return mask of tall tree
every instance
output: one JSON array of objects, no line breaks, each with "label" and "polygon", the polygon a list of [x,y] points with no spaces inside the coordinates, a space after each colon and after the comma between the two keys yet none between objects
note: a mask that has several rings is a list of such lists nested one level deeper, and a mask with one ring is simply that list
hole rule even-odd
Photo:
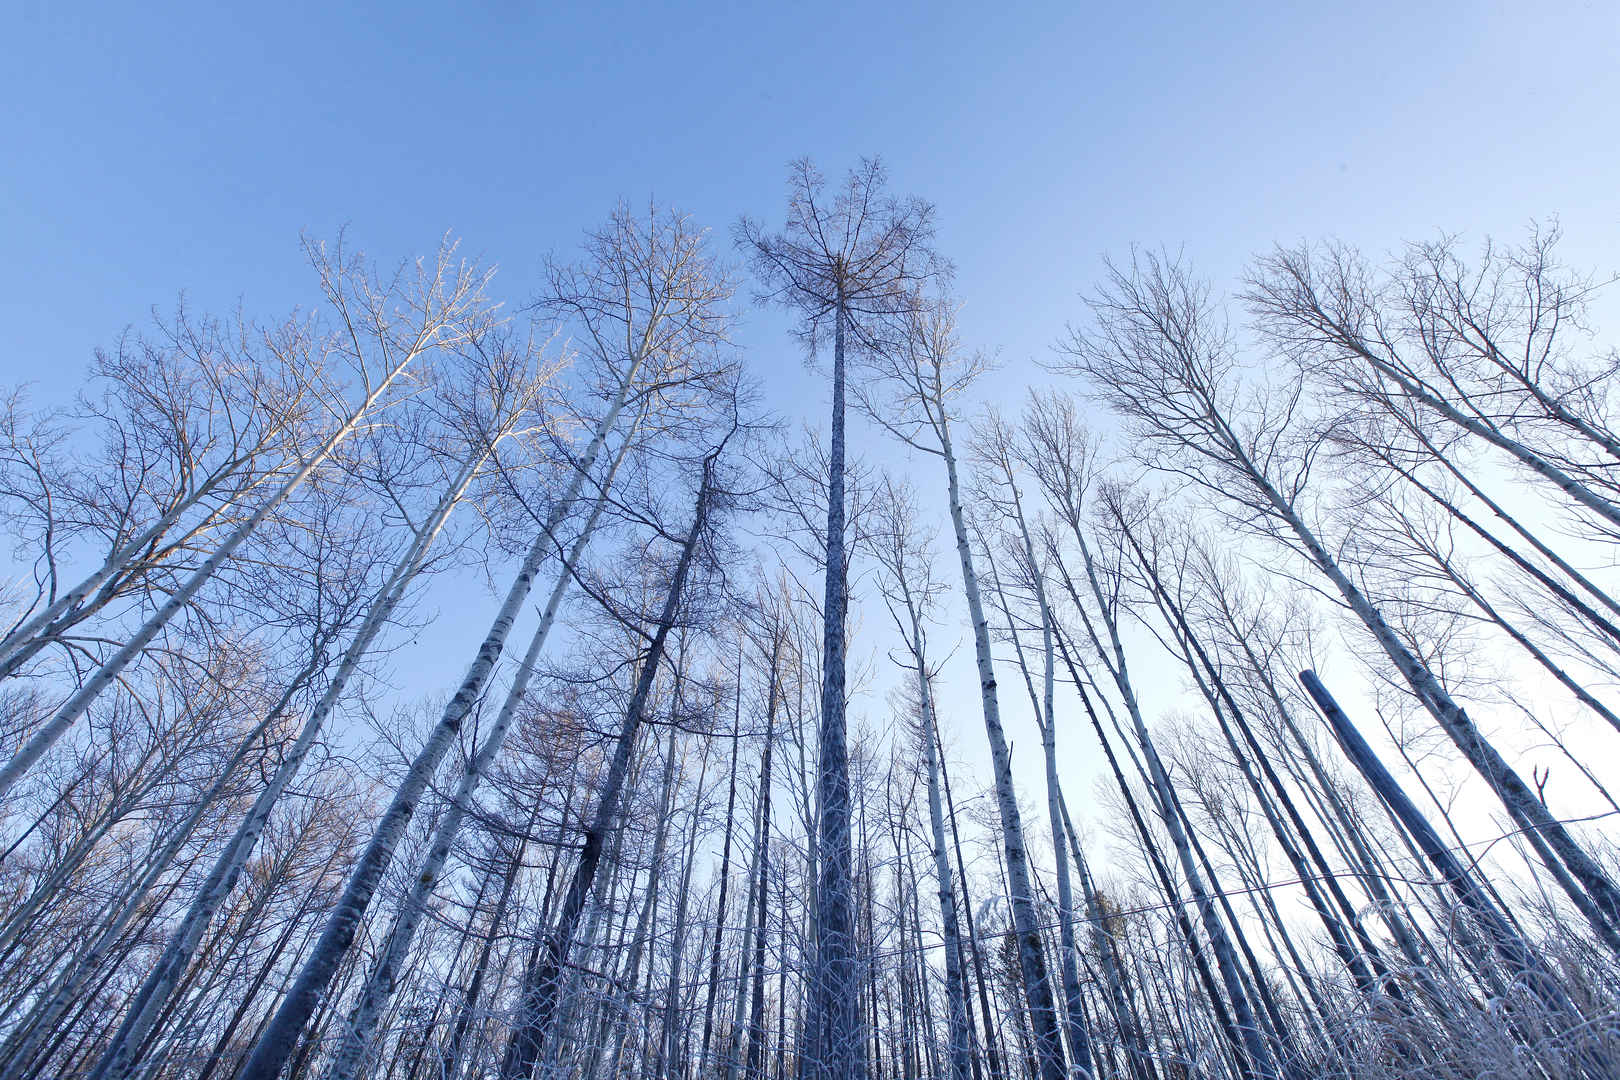
[{"label": "tall tree", "polygon": [[1323,575],[1390,662],[1415,699],[1429,713],[1494,792],[1517,825],[1544,847],[1543,860],[1601,937],[1620,953],[1620,887],[1483,733],[1428,664],[1402,640],[1377,602],[1352,578],[1305,515],[1311,478],[1322,434],[1303,429],[1299,419],[1302,384],[1298,378],[1253,397],[1244,410],[1235,343],[1210,301],[1208,290],[1178,263],[1147,254],[1128,269],[1116,268],[1092,304],[1095,326],[1072,335],[1064,350],[1074,370],[1090,379],[1098,394],[1131,423],[1146,459],[1211,491],[1233,521],[1295,547]]},{"label": "tall tree", "polygon": [[489,273],[455,260],[453,244],[445,243],[432,262],[419,262],[410,283],[379,282],[365,263],[339,250],[330,256],[323,247],[308,247],[336,326],[327,342],[319,344],[297,331],[265,336],[266,351],[297,373],[298,380],[320,384],[330,394],[333,374],[321,369],[327,349],[344,359],[356,386],[357,402],[350,402],[340,391],[322,404],[338,418],[317,435],[315,445],[302,449],[285,479],[236,526],[141,625],[22,746],[0,770],[0,799],[84,715],[96,698],[111,685],[283,503],[299,489],[375,411],[408,369],[436,351],[451,345],[493,317],[492,307],[483,292]]},{"label": "tall tree", "polygon": [[959,925],[956,888],[945,837],[946,826],[942,801],[933,682],[936,673],[929,660],[926,630],[930,614],[943,587],[934,580],[925,538],[916,533],[916,508],[905,489],[891,484],[887,492],[885,522],[876,545],[883,572],[880,589],[905,645],[908,659],[902,664],[914,670],[917,735],[927,773],[930,834],[944,942],[948,1029],[947,1043],[950,1080],[969,1080],[973,1050],[968,1015],[962,936]]},{"label": "tall tree", "polygon": [[[973,636],[983,719],[991,752],[992,772],[1001,831],[1002,852],[1014,925],[1015,955],[1042,1080],[1059,1080],[1068,1073],[1047,966],[1022,819],[1012,774],[1011,753],[1003,725],[988,621],[980,589],[980,575],[971,542],[953,430],[958,417],[960,395],[984,369],[983,357],[963,351],[955,335],[955,303],[942,297],[915,310],[906,323],[900,345],[886,354],[882,371],[885,385],[864,398],[865,411],[909,446],[939,458],[944,467],[947,503]],[[883,400],[887,389],[893,407]]]},{"label": "tall tree", "polygon": [[590,258],[579,267],[555,269],[552,302],[574,311],[598,343],[599,375],[606,405],[581,456],[571,462],[566,490],[548,509],[463,680],[412,763],[350,877],[349,886],[271,1024],[266,1027],[239,1080],[275,1080],[355,938],[363,915],[431,778],[489,682],[519,612],[564,520],[573,513],[608,438],[617,429],[622,411],[638,392],[660,394],[687,372],[695,350],[707,348],[724,330],[721,307],[731,291],[724,278],[715,273],[699,235],[681,215],[650,210],[644,221],[621,206],[604,229],[590,237]]},{"label": "tall tree", "polygon": [[556,925],[544,937],[543,944],[523,978],[518,1018],[510,1035],[500,1073],[504,1080],[519,1080],[530,1075],[550,1033],[556,1015],[564,966],[575,942],[577,926],[601,864],[604,843],[620,818],[631,758],[654,681],[663,660],[666,644],[679,616],[686,582],[710,523],[711,505],[723,491],[716,466],[723,444],[705,457],[691,527],[686,534],[624,714],[609,768],[605,776]]},{"label": "tall tree", "polygon": [[800,313],[799,333],[813,356],[832,324],[832,407],[826,526],[822,704],[818,775],[819,816],[816,952],[809,1002],[810,1066],[817,1080],[864,1080],[864,1028],[858,1007],[860,976],[857,956],[851,846],[846,707],[846,620],[848,605],[844,491],[846,378],[849,358],[879,349],[887,323],[915,308],[914,291],[944,272],[931,247],[933,208],[917,198],[900,199],[886,194],[886,172],[874,158],[862,162],[829,197],[824,178],[806,158],[790,165],[787,223],[781,233],[770,233],[758,222],[744,218],[736,228],[738,244],[747,251],[764,286],[762,298],[780,303]]}]

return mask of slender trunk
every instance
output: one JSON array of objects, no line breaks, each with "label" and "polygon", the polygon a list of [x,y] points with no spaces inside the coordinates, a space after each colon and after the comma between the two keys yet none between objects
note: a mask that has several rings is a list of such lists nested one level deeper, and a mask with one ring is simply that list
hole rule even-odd
[{"label": "slender trunk", "polygon": [[714,930],[711,946],[707,996],[699,1058],[699,1066],[706,1069],[710,1062],[710,1047],[720,974],[721,950],[727,905],[737,782],[737,760],[740,741],[740,725],[742,678],[742,657],[739,643],[736,697],[728,782],[728,792],[722,855],[718,873],[719,887]]},{"label": "slender trunk", "polygon": [[[954,881],[946,845],[944,812],[942,805],[939,761],[935,746],[936,722],[925,658],[920,646],[916,651],[919,696],[922,714],[924,761],[928,776],[928,801],[934,864],[944,940],[946,984],[948,1004],[948,1052],[950,1080],[969,1080],[972,1049],[967,1017],[966,994]],[[921,629],[913,613],[912,622],[914,639],[921,642]]]},{"label": "slender trunk", "polygon": [[4,798],[20,778],[80,719],[100,694],[110,687],[179,612],[188,607],[194,597],[276,509],[328,459],[342,441],[353,432],[380,397],[418,353],[407,350],[371,389],[369,394],[277,490],[204,561],[117,651],[113,653],[24,745],[0,771],[0,799]]},{"label": "slender trunk", "polygon": [[[1075,662],[1063,638],[1058,638],[1060,653],[1069,671],[1125,803],[1146,857],[1174,914],[1174,919],[1200,982],[1211,1005],[1218,1027],[1240,1065],[1240,1072],[1246,1079],[1254,1074],[1246,1057],[1255,1034],[1252,1013],[1245,998],[1232,1002],[1239,1019],[1235,1021],[1208,966],[1204,950],[1186,913],[1168,866],[1128,783]],[[1226,980],[1227,968],[1222,968],[1223,980],[1229,993],[1233,988],[1234,980]],[[1117,730],[1118,722],[1106,700],[1102,699]],[[1199,905],[1201,915],[1207,913],[1208,904],[1206,896]],[[1199,889],[1202,884],[1189,876],[1189,886]],[[1113,673],[1113,666],[1099,653],[1105,667]],[[1093,634],[1093,644],[1101,650],[1101,644]]]},{"label": "slender trunk", "polygon": [[846,721],[846,630],[847,594],[845,543],[845,306],[841,295],[835,309],[834,365],[825,562],[823,669],[818,780],[819,827],[816,899],[816,952],[812,967],[809,1005],[809,1080],[866,1080],[864,1017],[859,1007],[861,975],[857,952],[850,827],[851,814]]},{"label": "slender trunk", "polygon": [[75,959],[68,975],[46,1003],[19,1031],[27,1034],[21,1046],[8,1054],[10,1061],[0,1080],[16,1080],[15,1070],[25,1064],[37,1049],[39,1041],[54,1030],[57,1022],[70,1006],[140,909],[149,891],[183,846],[202,817],[215,803],[256,739],[277,719],[284,714],[294,695],[315,674],[318,658],[314,656],[298,674],[263,720],[245,735],[208,792],[203,795],[185,821],[178,827],[123,904],[119,912],[101,932],[92,946]]},{"label": "slender trunk", "polygon": [[1620,508],[1493,424],[1464,412],[1440,395],[1401,371],[1356,341],[1350,346],[1379,372],[1396,383],[1407,396],[1440,414],[1457,426],[1503,451],[1539,477],[1556,487],[1571,499],[1597,514],[1613,526],[1620,526]]},{"label": "slender trunk", "polygon": [[1065,1080],[1067,1069],[1039,931],[1021,819],[1013,783],[1010,756],[1000,718],[999,703],[988,630],[962,506],[956,462],[947,426],[940,424],[941,450],[946,464],[949,506],[973,631],[985,727],[991,750],[993,772],[1021,975],[1042,1080]]},{"label": "slender trunk", "polygon": [[1377,641],[1417,697],[1502,802],[1517,825],[1546,846],[1548,868],[1569,873],[1559,881],[1608,947],[1620,955],[1620,888],[1541,801],[1437,679],[1431,670],[1402,643],[1375,604],[1356,586],[1290,504],[1256,469],[1250,478],[1270,502],[1278,517],[1291,529],[1320,571],[1331,581],[1350,608]]},{"label": "slender trunk", "polygon": [[[1000,1040],[1000,1028],[991,1009],[984,957],[975,923],[971,891],[966,872],[955,806],[941,737],[935,725],[933,736],[957,872],[962,885],[962,912],[967,932],[966,938],[973,965],[978,1000],[985,1033],[986,1062],[991,1080],[1003,1080],[1002,1063],[1006,1056]],[[968,1018],[971,1037],[973,1024],[971,1010]]]},{"label": "slender trunk", "polygon": [[715,454],[706,459],[692,527],[686,538],[658,622],[625,713],[617,745],[558,920],[558,924],[547,937],[540,962],[533,967],[522,988],[518,1023],[511,1035],[500,1073],[502,1080],[526,1080],[542,1052],[557,1007],[562,971],[600,862],[603,844],[618,820],[630,759],[652,685],[663,658],[666,642],[675,621],[687,576],[706,523]]},{"label": "slender trunk", "polygon": [[[1017,525],[1041,620],[1044,667],[1041,697],[1036,701],[1032,683],[1029,690],[1041,733],[1047,793],[1048,823],[1053,846],[1060,942],[1060,970],[1064,999],[1064,1028],[1075,1065],[1087,1079],[1092,1075],[1090,1042],[1083,1017],[1083,999],[1078,976],[1078,952],[1074,927],[1074,906],[1060,806],[1062,797],[1057,767],[1055,712],[1055,662],[1053,640],[1053,616],[1048,599],[1044,574],[1036,559],[1034,546],[1022,508],[1021,499],[1012,469],[1004,463],[1004,479],[1013,499],[1011,516]],[[998,578],[994,583],[1007,617],[1026,682],[1030,679],[1007,602]]]},{"label": "slender trunk", "polygon": [[[515,884],[522,868],[530,837],[536,825],[543,802],[536,797],[522,835],[519,839],[504,876],[500,893],[487,925],[483,942],[473,968],[473,974],[464,991],[457,1018],[443,1053],[441,1071],[445,1080],[459,1080],[462,1064],[462,1049],[479,1003],[494,947],[504,922]],[[574,790],[570,787],[563,806],[562,819],[566,824]]]},{"label": "slender trunk", "polygon": [[1462,904],[1482,925],[1508,969],[1524,977],[1543,999],[1560,1006],[1567,1000],[1560,986],[1464,866],[1401,787],[1313,671],[1303,671],[1299,679],[1327,719],[1345,753],[1380,798],[1398,818]]},{"label": "slender trunk", "polygon": [[1118,945],[1107,925],[1107,917],[1102,908],[1065,801],[1060,790],[1059,801],[1064,830],[1069,843],[1092,931],[1092,942],[1102,968],[1109,1001],[1124,1047],[1132,1076],[1140,1080],[1148,1080],[1151,1075],[1151,1055],[1143,1039],[1126,991],[1118,954]]},{"label": "slender trunk", "polygon": [[[249,451],[221,464],[204,482],[172,503],[158,518],[121,546],[111,551],[101,566],[0,639],[0,679],[7,678],[69,628],[97,612],[118,595],[120,580],[144,555],[149,560],[164,550],[157,547],[158,541],[192,509],[200,505],[264,451],[269,438],[267,431]],[[212,523],[221,511],[216,510],[188,528],[184,537],[194,537]],[[273,469],[248,485],[248,491],[273,473]],[[176,546],[173,542],[165,546],[171,551]]]},{"label": "slender trunk", "polygon": [[683,870],[671,939],[671,955],[661,1029],[656,1045],[656,1056],[644,1070],[644,1076],[651,1078],[662,1077],[666,1080],[676,1080],[684,1071],[684,1062],[674,1062],[677,1047],[676,1022],[683,969],[691,881],[696,863],[697,843],[711,743],[705,742],[688,828]]},{"label": "slender trunk", "polygon": [[[1119,525],[1151,587],[1161,612],[1166,616],[1183,651],[1182,657],[1214,716],[1238,769],[1323,925],[1341,962],[1364,994],[1382,990],[1400,999],[1399,987],[1387,981],[1389,973],[1369,936],[1356,920],[1354,910],[1290,800],[1213,661],[1194,634],[1180,605],[1173,602],[1158,573],[1126,523],[1120,520]],[[1239,743],[1233,727],[1241,729],[1254,758],[1278,795],[1275,800],[1256,774],[1249,754]],[[1317,881],[1317,873],[1338,902],[1342,916],[1331,909]],[[1313,867],[1295,842],[1296,833],[1310,849],[1316,861]],[[1277,815],[1278,802],[1288,814],[1295,832]],[[1355,930],[1361,949],[1351,942],[1346,928]]]},{"label": "slender trunk", "polygon": [[481,782],[494,765],[524,697],[574,572],[599,520],[615,476],[632,442],[628,436],[615,455],[592,509],[559,570],[555,584],[495,722],[468,763],[450,805],[438,822],[428,849],[412,881],[412,888],[367,980],[328,1073],[329,1080],[350,1080],[356,1076],[383,1010],[392,997],[397,976],[453,848],[455,840]]},{"label": "slender trunk", "polygon": [[239,1075],[238,1080],[275,1080],[285,1065],[296,1037],[301,1033],[353,941],[368,905],[435,770],[483,693],[553,537],[578,498],[609,434],[614,430],[640,361],[637,357],[627,368],[612,406],[601,419],[583,456],[576,463],[566,496],[553,508],[530,548],[487,635],[478,650],[468,672],[425,745],[417,755],[349,879],[343,895],[293,987]]},{"label": "slender trunk", "polygon": [[272,777],[214,863],[183,918],[170,935],[163,952],[125,1012],[124,1019],[91,1076],[91,1080],[126,1080],[137,1058],[136,1051],[156,1023],[218,910],[233,890],[281,796],[296,775],[348,685],[423,564],[432,545],[471,482],[484,456],[472,458],[446,492],[378,593],[325,691],[310,713],[293,745],[285,751]]},{"label": "slender trunk", "polygon": [[765,741],[761,774],[761,799],[758,859],[760,865],[753,964],[754,976],[746,1064],[747,1080],[763,1080],[765,985],[765,943],[767,923],[767,901],[769,881],[769,849],[771,822],[771,807],[772,759],[775,737],[775,720],[778,696],[777,670],[780,650],[780,637],[774,641],[769,667],[770,686],[768,694]]}]

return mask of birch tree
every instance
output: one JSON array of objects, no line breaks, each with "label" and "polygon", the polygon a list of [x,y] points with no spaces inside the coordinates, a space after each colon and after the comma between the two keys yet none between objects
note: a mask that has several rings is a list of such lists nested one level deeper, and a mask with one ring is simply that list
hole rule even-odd
[{"label": "birch tree", "polygon": [[1296,546],[1324,577],[1383,652],[1412,693],[1500,799],[1515,823],[1544,840],[1550,869],[1565,876],[1566,891],[1601,936],[1615,946],[1620,913],[1620,889],[1579,840],[1551,812],[1476,725],[1427,665],[1400,639],[1379,607],[1347,574],[1304,512],[1317,444],[1294,424],[1301,389],[1296,381],[1250,403],[1248,427],[1239,427],[1237,374],[1233,343],[1209,303],[1207,291],[1180,266],[1149,255],[1129,270],[1117,269],[1094,301],[1095,329],[1073,334],[1064,350],[1074,370],[1090,379],[1104,400],[1130,421],[1147,456],[1217,495],[1241,523]]},{"label": "birch tree", "polygon": [[88,707],[114,681],[281,504],[328,460],[340,444],[365,423],[407,369],[434,351],[456,343],[469,327],[491,317],[483,291],[489,274],[455,260],[453,245],[446,243],[431,262],[418,262],[408,282],[400,275],[385,283],[372,276],[363,263],[339,250],[330,255],[312,244],[308,248],[336,326],[330,339],[318,346],[299,333],[268,334],[265,347],[277,361],[302,372],[302,379],[324,381],[331,377],[310,362],[328,351],[343,362],[355,380],[359,401],[353,404],[332,386],[323,386],[322,402],[334,418],[318,444],[302,453],[295,468],[244,521],[235,527],[130,638],[97,668],[40,729],[0,769],[0,799],[81,718]]},{"label": "birch tree", "polygon": [[716,499],[723,480],[716,476],[719,448],[704,458],[692,525],[686,534],[630,697],[612,757],[555,927],[547,934],[542,951],[523,979],[519,1019],[510,1036],[500,1073],[507,1080],[529,1076],[542,1051],[557,1010],[560,978],[601,860],[603,846],[619,815],[633,750],[652,686],[663,658],[666,643],[679,615],[683,591],[709,522],[711,499]]},{"label": "birch tree", "polygon": [[880,589],[909,655],[905,665],[914,670],[919,742],[928,779],[928,805],[934,867],[944,940],[948,1020],[948,1055],[951,1080],[968,1080],[973,1050],[967,1011],[967,995],[955,882],[946,845],[939,762],[936,747],[938,736],[932,683],[936,673],[929,660],[926,627],[943,587],[934,581],[925,539],[915,530],[916,507],[904,489],[891,483],[887,489],[885,523],[876,546],[883,573]]},{"label": "birch tree", "polygon": [[544,382],[544,366],[535,367],[536,355],[525,351],[514,368],[506,351],[497,349],[497,363],[472,371],[492,398],[481,420],[461,427],[450,455],[455,472],[425,517],[409,527],[410,538],[392,571],[381,585],[327,685],[228,844],[221,851],[183,919],[174,930],[162,956],[131,1003],[124,1020],[96,1071],[99,1077],[124,1077],[135,1064],[135,1053],[151,1029],[218,910],[232,891],[284,791],[297,775],[349,685],[427,563],[432,549],[471,485],[504,440],[534,418],[536,379]]},{"label": "birch tree", "polygon": [[406,774],[349,879],[345,893],[271,1024],[266,1027],[239,1080],[274,1080],[290,1056],[294,1038],[303,1031],[355,937],[360,922],[424,791],[491,677],[513,625],[563,521],[573,510],[604,446],[633,394],[650,382],[658,390],[666,380],[679,378],[694,354],[724,333],[721,308],[730,286],[714,273],[700,238],[683,216],[650,210],[645,222],[622,207],[588,243],[589,259],[578,266],[553,268],[553,293],[546,301],[573,313],[589,337],[608,401],[587,445],[573,464],[564,494],[549,508],[465,677]]},{"label": "birch tree", "polygon": [[[72,648],[73,631],[125,598],[143,594],[156,579],[185,572],[189,560],[208,550],[210,537],[242,521],[256,489],[273,482],[308,429],[313,401],[256,338],[265,332],[239,321],[234,327],[181,309],[145,335],[126,333],[114,347],[96,353],[89,389],[72,408],[31,411],[20,391],[11,393],[0,416],[0,514],[33,565],[34,595],[0,641],[0,678],[13,676],[51,645]],[[62,576],[87,544],[102,549],[100,565],[71,585]],[[291,321],[280,332],[293,338],[302,331]],[[89,442],[84,454],[71,449],[79,441]]]},{"label": "birch tree", "polygon": [[953,434],[960,395],[983,370],[982,356],[964,353],[956,339],[952,301],[940,299],[914,313],[907,323],[903,344],[887,356],[882,370],[898,408],[891,411],[877,394],[866,400],[866,411],[885,427],[912,448],[939,458],[944,466],[947,498],[974,641],[983,717],[990,748],[1004,859],[1015,931],[1019,971],[1042,1080],[1057,1080],[1067,1073],[1030,874],[1024,829],[1012,778],[1010,753],[1001,719],[999,694],[978,571],[970,540]]}]

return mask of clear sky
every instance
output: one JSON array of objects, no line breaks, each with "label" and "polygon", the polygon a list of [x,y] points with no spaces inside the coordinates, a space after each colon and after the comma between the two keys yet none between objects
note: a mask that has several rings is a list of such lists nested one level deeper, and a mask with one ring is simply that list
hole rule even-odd
[{"label": "clear sky", "polygon": [[[326,238],[346,223],[359,245],[388,260],[429,250],[446,229],[502,269],[495,291],[517,304],[530,297],[543,253],[567,250],[622,197],[672,202],[723,233],[741,212],[780,221],[785,162],[808,153],[832,176],[870,153],[888,161],[895,187],[938,204],[941,248],[958,264],[967,340],[999,351],[1016,376],[1059,335],[1105,254],[1139,243],[1180,247],[1212,278],[1230,281],[1251,253],[1277,242],[1334,235],[1379,251],[1439,229],[1511,235],[1533,217],[1561,216],[1570,260],[1608,272],[1620,268],[1620,5],[1615,2],[1274,4],[1163,3],[555,4],[70,4],[6,3],[0,54],[0,382],[36,380],[42,402],[73,392],[92,349],[185,290],[198,309],[278,315],[313,292],[296,243],[301,229]],[[777,407],[819,420],[824,389],[804,373],[779,315],[753,314],[742,338]]]},{"label": "clear sky", "polygon": [[309,295],[296,244],[300,229],[327,236],[346,222],[361,245],[390,258],[426,250],[446,228],[503,268],[502,292],[523,300],[542,252],[566,248],[620,196],[671,201],[721,230],[743,212],[778,218],[785,161],[809,153],[832,175],[864,153],[884,156],[897,186],[938,203],[943,247],[959,264],[967,334],[1015,361],[1046,349],[1104,254],[1135,242],[1181,246],[1217,279],[1272,242],[1331,233],[1378,248],[1437,229],[1510,232],[1531,217],[1560,213],[1571,234],[1570,253],[1613,269],[1620,230],[1620,5],[1612,2],[1276,4],[1165,3],[553,4],[59,4],[11,0],[0,49],[0,310],[7,328],[0,373],[53,381],[80,370],[89,349],[185,288],[204,309],[235,303],[270,315]]}]

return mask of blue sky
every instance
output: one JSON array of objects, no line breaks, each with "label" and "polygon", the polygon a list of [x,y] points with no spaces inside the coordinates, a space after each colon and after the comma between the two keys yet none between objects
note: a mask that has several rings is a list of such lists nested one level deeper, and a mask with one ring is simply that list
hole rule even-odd
[{"label": "blue sky", "polygon": [[[672,202],[723,233],[741,212],[779,221],[786,161],[807,153],[834,176],[862,155],[883,155],[897,188],[938,204],[941,248],[957,263],[966,339],[999,352],[1009,370],[995,391],[1013,401],[1108,254],[1138,243],[1179,248],[1218,283],[1232,280],[1251,253],[1275,243],[1333,235],[1379,251],[1439,229],[1511,236],[1531,218],[1562,217],[1569,260],[1604,272],[1619,269],[1620,6],[1613,3],[1103,4],[536,5],[486,0],[458,5],[73,5],[14,0],[6,9],[0,70],[0,382],[37,381],[37,401],[62,400],[76,388],[92,349],[185,290],[197,309],[278,316],[313,293],[297,244],[301,229],[326,238],[346,223],[360,246],[389,260],[430,250],[446,229],[502,270],[495,291],[517,305],[531,296],[544,253],[563,253],[621,197]],[[820,421],[823,385],[804,372],[779,314],[751,312],[741,338],[777,409]]]},{"label": "blue sky", "polygon": [[[1277,241],[1332,233],[1379,249],[1438,228],[1500,233],[1556,211],[1571,230],[1570,254],[1613,269],[1620,153],[1620,7],[1610,3],[1286,5],[1151,4],[565,5],[477,2],[460,5],[64,5],[12,3],[0,83],[0,231],[9,255],[0,266],[0,306],[8,331],[0,373],[68,386],[92,347],[184,289],[205,309],[245,302],[250,312],[278,313],[310,292],[295,241],[303,228],[324,236],[347,222],[360,244],[389,259],[427,249],[446,228],[503,269],[500,289],[515,302],[528,296],[541,253],[565,249],[620,196],[671,201],[721,230],[741,212],[777,216],[785,161],[808,153],[833,174],[862,154],[882,154],[898,186],[939,204],[942,244],[959,265],[968,336],[1016,361],[1046,349],[1104,254],[1135,242],[1181,246],[1217,279],[1237,272],[1248,253]],[[757,346],[793,354],[772,329]]]}]

